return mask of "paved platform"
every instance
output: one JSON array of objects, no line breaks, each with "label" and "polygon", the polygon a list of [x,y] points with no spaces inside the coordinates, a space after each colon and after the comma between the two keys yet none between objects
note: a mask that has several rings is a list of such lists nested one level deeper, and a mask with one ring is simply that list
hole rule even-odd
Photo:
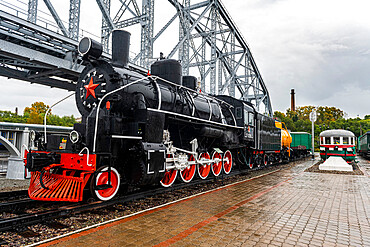
[{"label": "paved platform", "polygon": [[149,246],[282,246],[370,246],[370,178],[366,176],[343,175],[302,172],[308,167],[313,165],[313,161],[307,161],[291,168],[274,172],[230,186],[174,203],[84,231],[44,244],[44,246]]}]

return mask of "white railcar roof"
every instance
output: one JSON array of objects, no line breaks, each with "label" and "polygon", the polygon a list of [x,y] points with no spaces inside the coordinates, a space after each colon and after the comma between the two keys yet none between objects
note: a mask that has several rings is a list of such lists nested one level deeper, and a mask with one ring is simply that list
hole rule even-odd
[{"label": "white railcar roof", "polygon": [[332,130],[326,130],[320,133],[320,137],[329,137],[333,136],[338,137],[355,137],[354,133],[350,131],[341,129],[334,129]]}]

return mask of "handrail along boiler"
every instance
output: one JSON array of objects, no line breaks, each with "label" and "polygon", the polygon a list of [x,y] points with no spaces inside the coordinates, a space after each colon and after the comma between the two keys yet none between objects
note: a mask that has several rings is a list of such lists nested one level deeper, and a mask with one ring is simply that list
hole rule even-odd
[{"label": "handrail along boiler", "polygon": [[112,36],[112,60],[101,59],[102,45],[90,38],[83,38],[79,45],[79,51],[83,56],[86,66],[82,72],[76,86],[75,97],[77,106],[82,116],[82,123],[76,123],[69,137],[60,135],[47,135],[47,143],[41,135],[34,135],[35,146],[26,156],[25,165],[32,173],[28,196],[36,200],[63,201],[82,201],[86,189],[99,200],[108,200],[116,195],[121,184],[137,186],[160,184],[166,187],[170,186],[177,180],[188,183],[195,178],[206,179],[209,175],[218,176],[222,173],[229,174],[234,164],[246,164],[250,167],[264,165],[287,158],[287,150],[281,148],[281,130],[275,127],[275,121],[270,117],[257,113],[251,103],[226,96],[213,96],[196,91],[197,79],[192,76],[182,76],[181,64],[177,60],[167,59],[159,60],[151,66],[151,74],[128,65],[130,33],[122,30],[114,30]]}]

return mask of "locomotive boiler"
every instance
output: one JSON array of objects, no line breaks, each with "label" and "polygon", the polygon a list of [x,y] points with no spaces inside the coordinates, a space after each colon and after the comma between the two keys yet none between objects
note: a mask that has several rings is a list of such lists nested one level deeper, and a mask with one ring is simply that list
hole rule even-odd
[{"label": "locomotive boiler", "polygon": [[171,186],[176,180],[188,183],[195,178],[204,179],[211,175],[216,177],[223,173],[229,174],[234,165],[260,166],[281,160],[287,151],[281,148],[281,130],[275,127],[275,121],[271,118],[257,113],[251,103],[228,96],[214,96],[197,92],[197,78],[190,76],[182,76],[181,63],[172,59],[157,60],[151,67],[151,73],[129,66],[129,53],[130,33],[122,30],[115,30],[112,34],[112,60],[101,58],[102,47],[98,42],[84,37],[79,44],[79,51],[83,56],[86,67],[82,72],[76,86],[75,97],[77,107],[82,116],[82,122],[74,124],[74,129],[69,136],[57,135],[48,135],[44,136],[34,133],[32,138],[35,145],[27,154],[25,164],[31,174],[29,196],[36,200],[63,201],[81,201],[88,190],[98,200],[108,200],[115,196],[122,184],[129,186],[145,186],[159,184],[165,187]]}]

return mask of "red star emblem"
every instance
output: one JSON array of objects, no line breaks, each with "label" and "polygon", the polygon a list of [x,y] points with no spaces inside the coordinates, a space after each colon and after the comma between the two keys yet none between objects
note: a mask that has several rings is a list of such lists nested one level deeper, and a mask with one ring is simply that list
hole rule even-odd
[{"label": "red star emblem", "polygon": [[100,85],[98,84],[93,84],[93,77],[91,77],[89,84],[84,86],[85,87],[87,91],[86,95],[86,99],[91,95],[95,98],[96,98],[94,89]]}]

